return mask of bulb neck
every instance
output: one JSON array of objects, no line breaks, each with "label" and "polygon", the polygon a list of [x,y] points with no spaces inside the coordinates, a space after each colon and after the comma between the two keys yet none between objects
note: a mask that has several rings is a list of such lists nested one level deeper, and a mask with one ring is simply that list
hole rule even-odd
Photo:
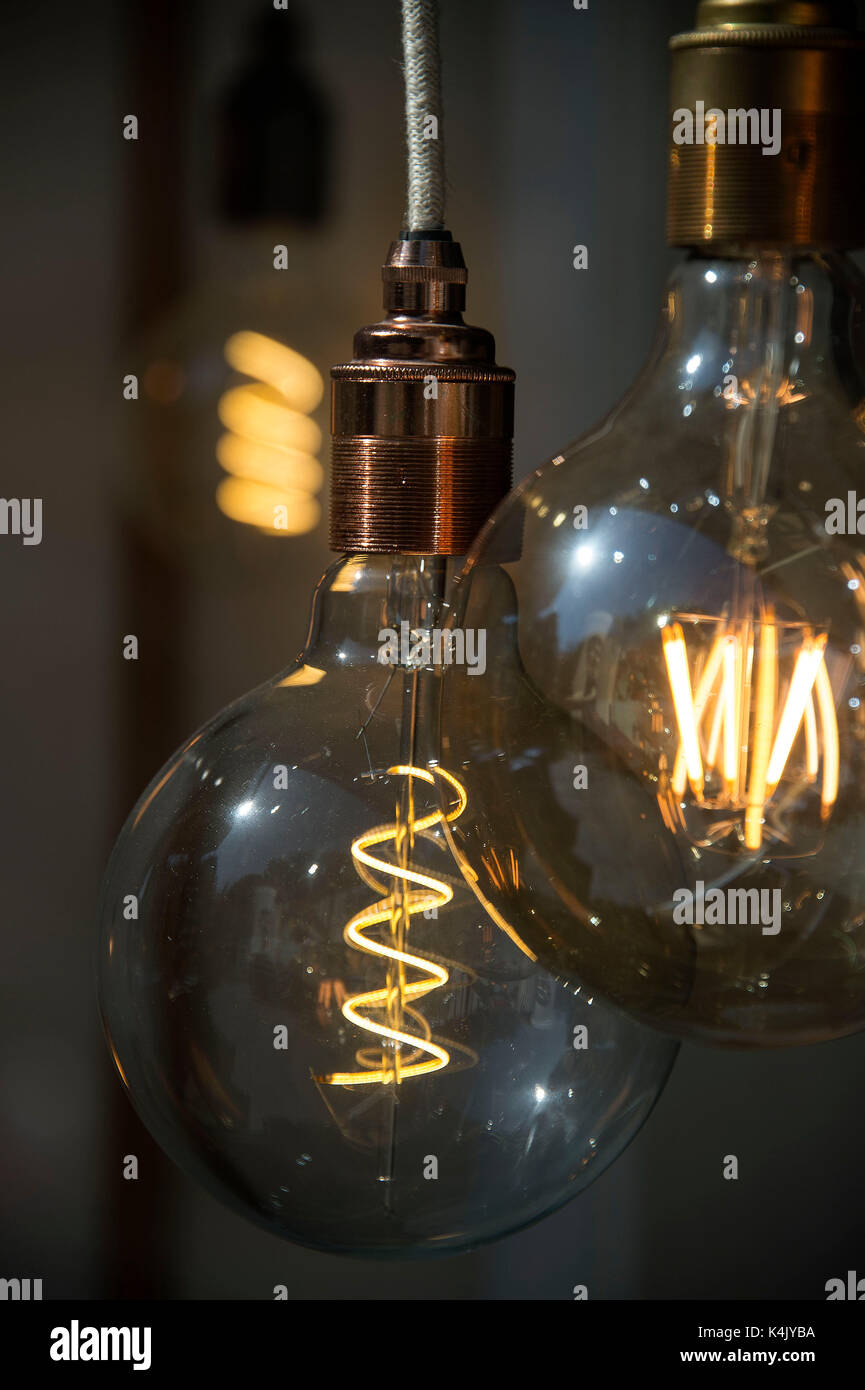
[{"label": "bulb neck", "polygon": [[865,355],[865,278],[854,260],[844,252],[813,253],[774,247],[750,249],[727,246],[719,249],[698,247],[676,265],[668,281],[654,358],[701,355],[701,346],[710,343],[722,359],[738,365],[741,375],[754,356],[762,360],[769,341],[783,343],[783,351],[801,365],[807,363],[823,377],[835,371],[841,381],[851,375],[851,404],[860,398],[861,369],[854,370],[859,353]]},{"label": "bulb neck", "polygon": [[[438,557],[357,553],[338,558],[319,580],[313,599],[309,633],[302,657],[312,669],[347,669],[362,666],[377,674],[384,668],[402,668],[406,673],[435,674],[435,657],[444,640],[442,635],[449,616],[448,595],[457,561]],[[424,634],[429,634],[429,642],[424,646]]]},{"label": "bulb neck", "polygon": [[854,6],[844,3],[797,3],[793,0],[703,0],[694,30],[671,38],[671,136],[668,189],[668,241],[675,246],[735,247],[764,246],[823,249],[848,249],[865,245],[865,182],[861,175],[861,137],[865,124],[865,36],[856,30]]},{"label": "bulb neck", "polygon": [[865,280],[855,263],[844,254],[804,255],[774,250],[743,260],[694,252],[676,268],[669,282],[656,345],[645,371],[618,410],[622,428],[646,434],[646,418],[665,422],[645,443],[648,453],[667,457],[674,468],[678,450],[668,440],[689,435],[687,472],[714,479],[711,502],[744,522],[731,544],[738,560],[761,558],[760,534],[778,498],[801,484],[805,501],[812,487],[814,462],[827,454],[827,439],[839,453],[861,451],[865,392]]}]

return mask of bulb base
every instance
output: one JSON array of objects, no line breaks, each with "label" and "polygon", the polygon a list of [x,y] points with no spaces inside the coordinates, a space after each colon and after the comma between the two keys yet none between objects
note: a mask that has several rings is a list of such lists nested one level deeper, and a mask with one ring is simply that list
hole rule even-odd
[{"label": "bulb base", "polygon": [[784,246],[819,249],[851,249],[865,244],[865,181],[861,176],[861,137],[865,122],[865,36],[854,29],[851,6],[841,4],[794,3],[790,0],[703,0],[696,30],[671,38],[671,138],[668,191],[668,241],[674,246]]},{"label": "bulb base", "polygon": [[488,332],[462,322],[467,273],[459,246],[445,232],[432,237],[411,231],[393,243],[382,272],[386,318],[356,334],[353,361],[332,368],[332,471],[330,544],[338,552],[461,555],[467,551],[484,522],[511,487],[514,372],[496,364],[494,339]]}]

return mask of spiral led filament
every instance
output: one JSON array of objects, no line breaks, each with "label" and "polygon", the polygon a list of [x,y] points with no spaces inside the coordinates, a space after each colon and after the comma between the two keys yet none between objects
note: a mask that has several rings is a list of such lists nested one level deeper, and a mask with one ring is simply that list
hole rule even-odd
[{"label": "spiral led filament", "polygon": [[[822,757],[821,817],[827,820],[837,796],[839,768],[838,730],[831,684],[825,662],[826,634],[815,635],[802,624],[777,623],[769,610],[760,621],[727,625],[726,620],[680,615],[699,624],[713,622],[719,626],[703,666],[692,675],[682,625],[676,621],[662,628],[663,650],[680,740],[671,777],[672,796],[680,800],[688,786],[698,806],[744,811],[743,843],[749,851],[762,848],[766,809],[781,783],[816,784]],[[789,631],[800,639],[784,695],[779,700],[779,640]],[[790,759],[801,730],[804,734],[802,763],[794,767]]]},{"label": "spiral led filament", "polygon": [[309,414],[319,406],[323,391],[323,381],[316,367],[302,355],[264,335],[247,331],[234,334],[225,344],[225,359],[235,370],[256,380],[230,389],[219,399],[219,418],[228,431],[217,443],[217,458],[229,476],[219,483],[215,499],[221,511],[231,518],[273,535],[294,536],[306,533],[318,525],[321,509],[316,497],[322,485],[323,473],[317,458],[321,445],[321,431]]},{"label": "spiral led filament", "polygon": [[[447,983],[450,974],[444,966],[405,950],[405,935],[411,917],[451,901],[454,892],[446,882],[404,864],[395,864],[370,853],[373,848],[390,841],[397,845],[404,836],[411,848],[416,836],[445,821],[456,821],[467,805],[466,793],[457,778],[437,766],[433,771],[454,790],[457,800],[447,813],[438,808],[415,820],[412,812],[411,778],[435,785],[433,772],[409,765],[388,768],[388,774],[409,777],[409,820],[402,830],[398,823],[377,827],[358,837],[350,847],[359,876],[378,892],[386,891],[375,874],[393,880],[392,892],[350,919],[343,932],[346,944],[387,961],[388,978],[385,987],[346,998],[341,1011],[350,1023],[381,1040],[381,1047],[361,1048],[356,1055],[359,1070],[339,1072],[317,1078],[323,1084],[346,1086],[401,1082],[448,1067],[452,1054],[432,1037],[430,1026],[416,1005],[425,995]],[[368,935],[371,929],[388,922],[390,939]],[[418,1031],[406,1031],[406,1016]],[[411,981],[407,977],[409,971],[419,976]]]}]

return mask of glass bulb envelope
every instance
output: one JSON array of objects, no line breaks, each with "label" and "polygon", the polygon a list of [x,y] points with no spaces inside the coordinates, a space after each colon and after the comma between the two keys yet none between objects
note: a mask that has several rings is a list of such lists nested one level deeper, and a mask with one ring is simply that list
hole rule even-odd
[{"label": "glass bulb envelope", "polygon": [[499,508],[475,547],[459,585],[455,622],[487,631],[487,672],[470,679],[455,665],[443,680],[442,754],[467,788],[468,810],[448,831],[469,883],[553,973],[602,994],[642,1020],[677,1036],[726,1045],[762,1047],[819,1041],[857,1031],[865,1022],[865,400],[861,338],[862,277],[848,258],[767,254],[740,259],[691,255],[670,281],[656,352],[638,384],[600,429],[539,469]]},{"label": "glass bulb envelope", "polygon": [[170,1157],[234,1210],[283,1237],[326,1250],[371,1255],[409,1255],[453,1251],[494,1238],[540,1217],[583,1189],[622,1150],[650,1110],[672,1064],[676,1046],[546,973],[523,942],[485,914],[451,858],[444,827],[468,814],[461,776],[437,757],[437,712],[441,673],[434,646],[444,621],[444,562],[413,557],[361,556],[338,560],[318,586],[308,647],[294,665],[217,716],[184,745],[152,782],[131,814],[109,864],[103,896],[99,996],[116,1066],[140,1115]]}]

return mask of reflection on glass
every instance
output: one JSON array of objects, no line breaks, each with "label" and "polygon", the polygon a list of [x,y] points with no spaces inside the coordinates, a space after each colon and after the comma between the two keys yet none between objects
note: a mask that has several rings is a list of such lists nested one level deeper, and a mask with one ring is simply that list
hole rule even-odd
[{"label": "reflection on glass", "polygon": [[285,1237],[328,1250],[404,1255],[461,1249],[517,1229],[574,1196],[611,1162],[637,1131],[665,1081],[676,1047],[547,974],[520,941],[483,912],[452,859],[445,833],[470,813],[462,777],[437,755],[437,715],[441,673],[421,641],[394,651],[388,633],[441,631],[446,617],[444,562],[414,557],[358,557],[337,561],[318,587],[308,646],[295,665],[220,714],[181,749],[147,789],[121,834],[105,879],[100,1000],[113,1055],[134,1103],[156,1138],[181,1166],[242,1214]]},{"label": "reflection on glass", "polygon": [[540,469],[495,513],[461,580],[456,622],[488,628],[486,673],[467,681],[457,667],[445,673],[442,754],[466,787],[469,809],[448,831],[467,878],[548,967],[678,1036],[731,1045],[771,1046],[839,1037],[865,1024],[865,576],[856,498],[862,492],[863,413],[861,277],[846,258],[766,256],[743,261],[692,256],[673,277],[654,359],[633,391],[599,430]]}]

